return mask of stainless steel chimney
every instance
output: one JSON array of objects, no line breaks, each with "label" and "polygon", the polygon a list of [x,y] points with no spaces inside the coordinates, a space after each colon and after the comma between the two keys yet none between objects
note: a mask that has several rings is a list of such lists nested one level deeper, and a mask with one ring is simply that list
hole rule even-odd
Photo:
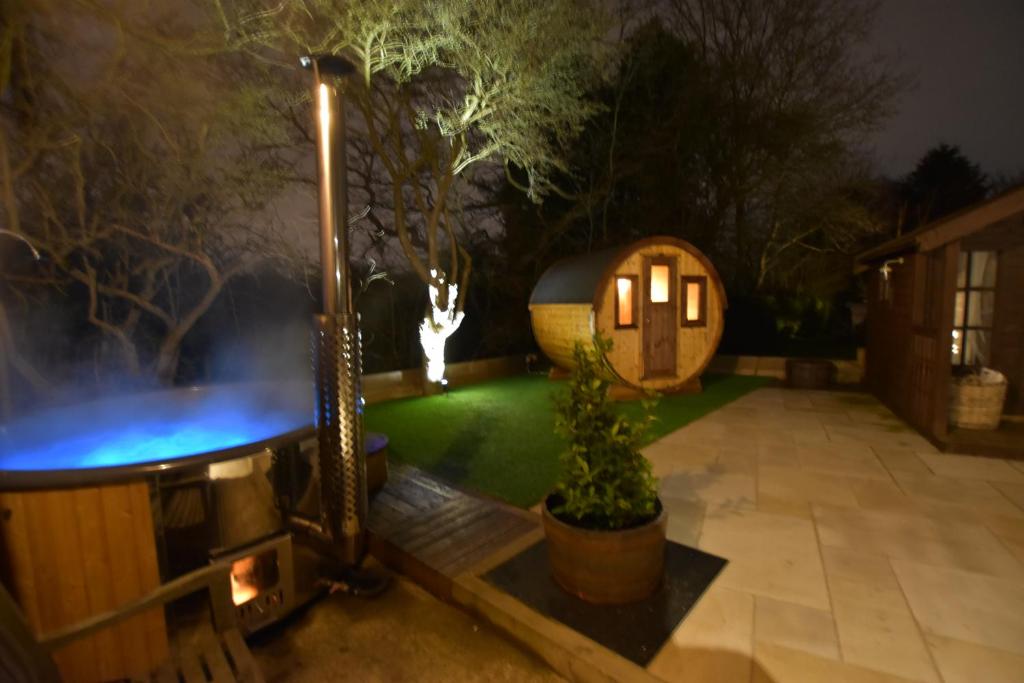
[{"label": "stainless steel chimney", "polygon": [[327,74],[341,76],[351,71],[351,65],[336,56],[303,59],[314,70],[319,190],[320,248],[322,268],[323,313],[315,316],[312,345],[316,390],[316,423],[319,444],[320,510],[320,531],[330,539],[340,560],[349,565],[358,564],[364,556],[367,512],[366,468],[363,444],[360,341],[357,318],[353,309],[350,280],[347,223],[347,164],[345,148],[345,120],[342,100],[334,86],[322,80]]}]

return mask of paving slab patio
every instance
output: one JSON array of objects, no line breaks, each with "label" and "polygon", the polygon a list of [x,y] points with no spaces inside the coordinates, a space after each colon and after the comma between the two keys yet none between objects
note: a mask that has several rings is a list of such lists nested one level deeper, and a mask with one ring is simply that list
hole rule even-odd
[{"label": "paving slab patio", "polygon": [[648,672],[666,681],[1024,681],[1024,468],[1020,462],[940,453],[868,394],[764,388],[754,392],[670,434],[647,448],[670,513],[669,538],[730,559],[727,567],[648,667]]},{"label": "paving slab patio", "polygon": [[[542,541],[536,514],[505,511],[524,530],[498,542],[480,542],[445,574],[444,591],[426,580],[423,585],[488,621],[535,652],[558,673],[573,681],[671,681],[762,683],[817,682],[888,683],[912,681],[935,683],[1024,681],[1024,463],[940,453],[867,394],[763,388],[661,438],[644,450],[661,481],[661,498],[669,513],[668,538],[725,558],[729,562],[646,667],[633,663],[482,580],[488,571]],[[510,658],[511,667],[454,664],[455,650],[433,665],[424,653],[437,649],[432,632],[411,638],[429,644],[414,653],[424,664],[396,670],[378,669],[384,659],[360,663],[370,680],[427,678],[482,680],[554,679],[554,674],[489,641],[480,644],[483,657]],[[408,499],[410,509],[456,494],[440,484]],[[358,647],[334,652],[335,643],[326,640],[311,661],[327,650],[336,664],[345,666]],[[411,612],[384,628],[399,635],[421,618]],[[310,680],[333,680],[337,666],[308,671]],[[367,645],[369,656],[401,649],[389,642],[382,649]],[[284,666],[278,677],[290,680],[297,672]],[[267,661],[278,653],[270,647],[259,654]]]}]

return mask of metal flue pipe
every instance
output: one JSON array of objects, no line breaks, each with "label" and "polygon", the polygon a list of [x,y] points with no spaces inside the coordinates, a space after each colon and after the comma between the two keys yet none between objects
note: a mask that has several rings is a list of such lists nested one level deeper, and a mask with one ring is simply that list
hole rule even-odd
[{"label": "metal flue pipe", "polygon": [[352,300],[349,282],[349,269],[346,218],[348,213],[347,190],[346,128],[343,103],[335,87],[318,79],[316,89],[317,145],[319,192],[320,252],[322,268],[323,313],[327,315],[348,313],[352,311]]},{"label": "metal flue pipe", "polygon": [[340,560],[351,565],[359,564],[365,552],[366,540],[367,498],[365,456],[363,445],[360,340],[357,318],[353,309],[350,279],[347,222],[347,172],[343,102],[335,87],[324,80],[325,75],[344,76],[353,70],[349,63],[335,56],[305,57],[301,63],[314,71],[319,191],[320,245],[322,269],[323,313],[315,316],[312,351],[316,384],[316,419],[319,447],[321,530],[331,541]]}]

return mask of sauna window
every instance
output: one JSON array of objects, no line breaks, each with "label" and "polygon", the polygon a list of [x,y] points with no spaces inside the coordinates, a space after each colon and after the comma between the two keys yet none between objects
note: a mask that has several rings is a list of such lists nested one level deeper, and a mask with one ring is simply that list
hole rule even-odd
[{"label": "sauna window", "polygon": [[666,303],[670,301],[670,266],[665,264],[652,264],[650,267],[650,303]]},{"label": "sauna window", "polygon": [[951,362],[958,366],[985,366],[989,364],[991,340],[995,309],[995,292],[997,265],[997,253],[992,251],[961,252],[958,263],[957,286],[954,304],[954,324],[952,333]]},{"label": "sauna window", "polygon": [[624,276],[616,276],[616,302],[615,309],[616,313],[615,328],[637,328],[636,318],[638,286],[638,278],[634,275],[626,275]]},{"label": "sauna window", "polygon": [[707,278],[703,276],[682,276],[681,281],[682,300],[683,304],[681,320],[682,327],[701,327],[706,326],[707,308]]}]

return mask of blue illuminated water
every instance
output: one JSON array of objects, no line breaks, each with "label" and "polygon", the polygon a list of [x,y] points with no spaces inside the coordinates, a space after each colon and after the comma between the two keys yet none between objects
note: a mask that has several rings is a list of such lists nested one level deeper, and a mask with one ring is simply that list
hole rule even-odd
[{"label": "blue illuminated water", "polygon": [[313,421],[313,388],[305,383],[285,384],[247,383],[155,392],[118,397],[37,414],[0,428],[0,471],[70,470],[133,465],[178,459],[203,453],[247,445],[311,426]]}]

